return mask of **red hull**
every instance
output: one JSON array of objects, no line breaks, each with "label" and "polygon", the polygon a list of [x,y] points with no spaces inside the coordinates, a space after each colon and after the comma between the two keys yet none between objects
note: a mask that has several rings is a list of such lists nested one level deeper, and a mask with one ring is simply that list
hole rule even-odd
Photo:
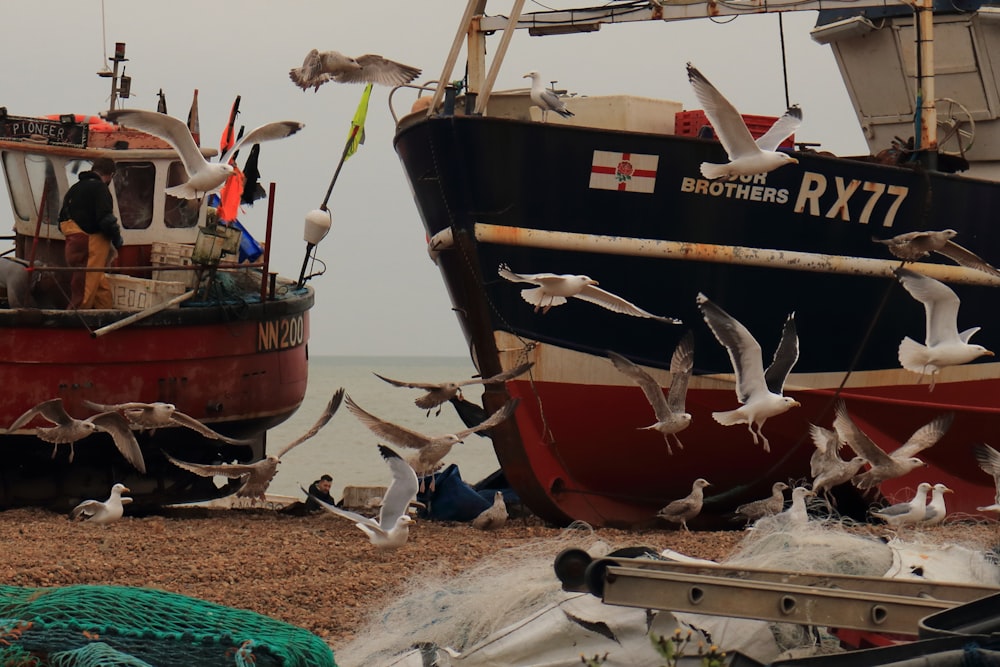
[{"label": "red hull", "polygon": [[[669,454],[661,434],[639,429],[652,423],[652,410],[638,388],[633,386],[536,381],[510,381],[506,391],[522,400],[515,416],[527,467],[504,464],[511,451],[497,450],[511,483],[533,497],[534,502],[595,525],[626,526],[656,525],[655,512],[667,503],[688,493],[693,480],[702,476],[714,484],[707,490],[705,509],[693,526],[718,527],[727,523],[725,515],[742,502],[768,495],[773,481],[809,482],[809,459],[814,449],[809,433],[809,422],[830,427],[833,413],[833,390],[791,391],[802,406],[768,421],[763,429],[772,450],[768,453],[754,443],[745,425],[723,426],[713,420],[710,412],[733,409],[737,405],[733,389],[690,388],[686,407],[693,417],[692,426],[679,434],[684,447]],[[848,389],[841,393],[855,422],[882,448],[892,451],[922,425],[950,409],[957,414],[946,436],[921,456],[929,466],[883,484],[880,492],[891,500],[908,499],[920,481],[943,482],[956,492],[948,498],[949,512],[976,514],[976,507],[993,503],[993,480],[977,467],[971,448],[986,433],[995,433],[1000,425],[1000,412],[982,404],[982,397],[999,395],[1000,379],[940,386],[931,394],[926,384]]]}]

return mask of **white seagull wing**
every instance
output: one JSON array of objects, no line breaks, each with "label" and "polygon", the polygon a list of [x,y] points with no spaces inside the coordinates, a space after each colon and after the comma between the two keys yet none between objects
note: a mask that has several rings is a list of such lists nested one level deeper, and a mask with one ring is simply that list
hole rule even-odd
[{"label": "white seagull wing", "polygon": [[176,150],[190,177],[202,170],[208,163],[195,142],[187,125],[181,120],[166,114],[144,110],[121,109],[105,112],[104,116],[107,120],[141,130],[164,140]]},{"label": "white seagull wing", "polygon": [[937,280],[900,267],[895,272],[902,286],[918,301],[924,305],[926,325],[926,345],[931,346],[941,343],[954,343],[960,340],[957,327],[957,319],[960,302],[959,298],[951,288]]},{"label": "white seagull wing", "polygon": [[337,507],[322,500],[308,493],[306,489],[300,487],[300,489],[326,510],[334,514],[350,520],[355,523],[364,525],[371,529],[371,530],[384,536],[386,532],[375,519],[361,515],[357,513]]},{"label": "white seagull wing", "polygon": [[765,382],[769,390],[773,393],[781,395],[788,375],[798,359],[799,348],[796,325],[793,312],[788,317],[783,328],[782,334],[772,362],[765,372]]},{"label": "white seagull wing", "polygon": [[685,412],[686,395],[689,381],[693,371],[693,333],[689,330],[677,345],[671,359],[670,369],[671,375],[671,382],[667,397],[668,410],[672,413],[681,413]]},{"label": "white seagull wing", "polygon": [[396,523],[398,518],[406,514],[410,502],[415,499],[419,489],[419,484],[414,470],[409,464],[390,448],[380,444],[378,448],[389,467],[392,474],[392,480],[383,498],[378,523],[387,530],[391,529]]},{"label": "white seagull wing", "polygon": [[603,307],[614,312],[633,316],[653,319],[666,322],[679,324],[681,322],[673,318],[660,316],[650,313],[621,297],[593,285],[587,285],[577,294],[573,296],[577,298]]},{"label": "white seagull wing", "polygon": [[801,110],[796,104],[787,109],[785,113],[775,121],[765,134],[759,137],[755,142],[760,149],[766,151],[775,151],[782,142],[797,131],[802,121],[802,114]]},{"label": "white seagull wing", "polygon": [[304,128],[304,124],[297,121],[276,121],[259,126],[236,142],[220,159],[220,163],[227,163],[235,152],[245,145],[249,146],[272,140],[282,139],[293,135]]},{"label": "white seagull wing", "polygon": [[671,415],[671,411],[662,389],[655,379],[640,367],[623,356],[609,350],[608,356],[616,368],[625,375],[632,379],[641,389],[653,409],[658,421],[663,421]]},{"label": "white seagull wing", "polygon": [[706,322],[718,341],[727,349],[735,374],[738,400],[744,404],[752,394],[767,389],[762,360],[762,351],[760,345],[745,326],[699,292],[697,298],[698,306]]},{"label": "white seagull wing", "polygon": [[760,149],[751,134],[737,109],[694,67],[689,62],[687,66],[688,78],[701,105],[717,136],[731,160],[760,153]]},{"label": "white seagull wing", "polygon": [[345,394],[345,389],[342,387],[336,391],[318,419],[308,431],[301,436],[284,446],[276,455],[279,459],[289,452],[293,448],[315,436],[330,420],[339,408]]},{"label": "white seagull wing", "polygon": [[868,437],[853,421],[847,412],[845,403],[840,399],[836,406],[836,414],[833,425],[840,439],[845,442],[857,455],[866,459],[873,467],[891,464],[891,458]]}]

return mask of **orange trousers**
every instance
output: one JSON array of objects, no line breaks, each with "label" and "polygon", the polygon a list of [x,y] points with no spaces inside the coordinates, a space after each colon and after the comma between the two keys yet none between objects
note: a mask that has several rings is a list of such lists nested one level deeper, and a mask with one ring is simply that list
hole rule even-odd
[{"label": "orange trousers", "polygon": [[[100,233],[87,234],[72,220],[60,222],[60,228],[66,238],[64,255],[67,266],[76,267],[86,267],[91,269],[106,268],[113,260],[116,254],[110,241]],[[113,303],[109,280],[104,272],[92,270],[73,272],[71,279],[71,296],[68,309],[112,309]]]}]

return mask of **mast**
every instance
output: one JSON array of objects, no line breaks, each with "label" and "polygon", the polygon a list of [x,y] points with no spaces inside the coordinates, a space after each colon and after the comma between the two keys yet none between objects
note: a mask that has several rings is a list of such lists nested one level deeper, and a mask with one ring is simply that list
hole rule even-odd
[{"label": "mast", "polygon": [[937,115],[935,103],[935,74],[933,40],[933,0],[916,0],[914,5],[917,48],[916,74],[917,112],[915,119],[915,136],[919,137],[915,150],[919,151],[925,166],[931,169],[937,169]]}]

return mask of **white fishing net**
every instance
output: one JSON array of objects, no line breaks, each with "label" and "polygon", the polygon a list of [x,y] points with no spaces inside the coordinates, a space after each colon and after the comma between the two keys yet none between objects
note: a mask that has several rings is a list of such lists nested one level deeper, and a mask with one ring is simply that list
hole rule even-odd
[{"label": "white fishing net", "polygon": [[[600,540],[588,526],[576,524],[555,538],[541,540],[494,554],[460,575],[422,573],[397,600],[376,614],[351,643],[334,651],[338,665],[375,665],[391,663],[391,657],[422,643],[466,651],[498,632],[514,633],[540,610],[566,598],[553,569],[554,558],[566,548],[583,548],[595,559],[627,545],[610,545]],[[803,572],[823,572],[863,576],[921,577],[931,580],[1000,585],[1000,573],[985,544],[965,543],[936,536],[933,531],[907,531],[887,540],[856,523],[831,520],[791,524],[784,515],[759,520],[724,563],[735,566]],[[763,634],[777,652],[791,651],[803,655],[840,650],[836,640],[821,629],[759,621],[755,632]],[[688,616],[680,613],[677,617],[691,623]],[[693,627],[707,628],[699,620]],[[572,660],[579,660],[578,646]]]}]

